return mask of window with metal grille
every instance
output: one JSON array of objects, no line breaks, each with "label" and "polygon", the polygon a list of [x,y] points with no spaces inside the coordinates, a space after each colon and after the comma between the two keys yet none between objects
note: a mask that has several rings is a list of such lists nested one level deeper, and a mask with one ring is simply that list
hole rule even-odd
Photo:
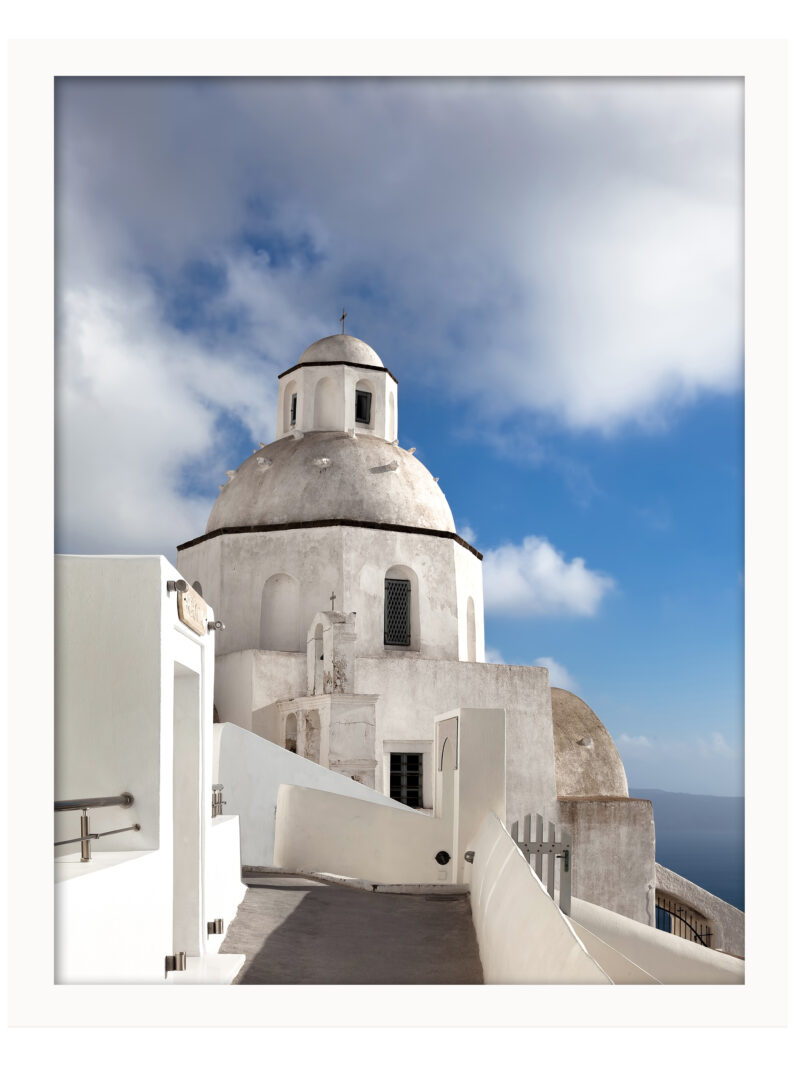
[{"label": "window with metal grille", "polygon": [[386,578],[385,583],[385,624],[384,643],[388,645],[409,646],[411,642],[410,623],[411,591],[411,584],[409,580]]},{"label": "window with metal grille", "polygon": [[391,798],[414,808],[422,808],[422,753],[390,753],[390,794]]},{"label": "window with metal grille", "polygon": [[371,415],[371,401],[372,395],[369,391],[356,390],[356,400],[355,421],[360,423],[369,424]]},{"label": "window with metal grille", "polygon": [[292,394],[291,398],[290,409],[290,424],[295,426],[296,422],[297,398],[297,394]]}]

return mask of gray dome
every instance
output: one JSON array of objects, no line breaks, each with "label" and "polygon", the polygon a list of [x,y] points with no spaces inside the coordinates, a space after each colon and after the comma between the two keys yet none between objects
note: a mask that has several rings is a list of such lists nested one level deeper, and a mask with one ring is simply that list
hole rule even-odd
[{"label": "gray dome", "polygon": [[628,796],[628,784],[623,764],[612,738],[600,720],[588,705],[573,693],[559,688],[551,688],[556,782],[558,796]]},{"label": "gray dome", "polygon": [[352,436],[340,431],[309,432],[300,438],[286,437],[267,445],[245,461],[222,490],[210,513],[206,534],[223,528],[332,520],[336,519],[409,526],[455,533],[453,517],[444,494],[424,465],[402,448],[369,434]]},{"label": "gray dome", "polygon": [[343,362],[361,364],[381,368],[383,364],[380,358],[372,348],[362,340],[347,334],[335,334],[316,341],[305,350],[299,360],[300,364],[321,362],[328,363]]}]

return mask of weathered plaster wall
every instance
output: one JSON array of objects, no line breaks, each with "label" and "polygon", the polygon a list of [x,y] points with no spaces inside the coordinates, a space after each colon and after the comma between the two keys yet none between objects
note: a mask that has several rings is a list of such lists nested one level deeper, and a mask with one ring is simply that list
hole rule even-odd
[{"label": "weathered plaster wall", "polygon": [[745,957],[745,916],[743,912],[668,868],[655,863],[656,888],[670,894],[707,918],[712,925],[712,944],[714,948],[739,957]]},{"label": "weathered plaster wall", "polygon": [[304,651],[308,629],[318,612],[330,609],[330,594],[336,592],[336,611],[357,613],[355,655],[384,656],[384,643],[384,582],[387,571],[393,566],[409,567],[417,576],[420,652],[424,658],[466,659],[466,602],[469,595],[475,601],[478,660],[483,658],[483,604],[480,560],[450,538],[355,527],[321,527],[308,529],[222,535],[178,552],[178,566],[188,581],[200,580],[205,596],[227,628],[218,635],[217,655],[260,647],[263,584],[275,574],[286,573],[299,581],[299,620],[294,650]]},{"label": "weathered plaster wall", "polygon": [[647,925],[655,924],[655,833],[651,801],[630,798],[584,797],[560,797],[558,821],[561,827],[570,831],[573,838],[572,890],[574,895]]},{"label": "weathered plaster wall", "polygon": [[599,718],[585,702],[569,691],[553,686],[551,693],[557,789],[560,796],[628,796],[628,784],[623,764],[612,738]]}]

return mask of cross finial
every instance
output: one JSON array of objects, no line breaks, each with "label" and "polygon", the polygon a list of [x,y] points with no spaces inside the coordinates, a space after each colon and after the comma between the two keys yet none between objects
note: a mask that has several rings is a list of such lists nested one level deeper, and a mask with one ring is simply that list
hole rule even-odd
[{"label": "cross finial", "polygon": [[341,316],[339,318],[342,324],[342,328],[341,331],[344,335],[344,321],[347,316],[345,309],[343,307]]},{"label": "cross finial", "polygon": [[333,591],[330,597],[331,603],[331,610],[334,611],[335,609],[335,605],[336,595]]}]

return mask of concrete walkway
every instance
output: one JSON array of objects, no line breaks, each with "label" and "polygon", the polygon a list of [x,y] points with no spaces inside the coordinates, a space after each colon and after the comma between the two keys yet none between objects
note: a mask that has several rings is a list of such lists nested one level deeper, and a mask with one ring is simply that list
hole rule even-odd
[{"label": "concrete walkway", "polygon": [[247,959],[235,982],[240,984],[482,984],[482,973],[468,895],[374,893],[297,876],[261,874],[244,878],[249,887],[220,949],[222,953],[244,953]]}]

